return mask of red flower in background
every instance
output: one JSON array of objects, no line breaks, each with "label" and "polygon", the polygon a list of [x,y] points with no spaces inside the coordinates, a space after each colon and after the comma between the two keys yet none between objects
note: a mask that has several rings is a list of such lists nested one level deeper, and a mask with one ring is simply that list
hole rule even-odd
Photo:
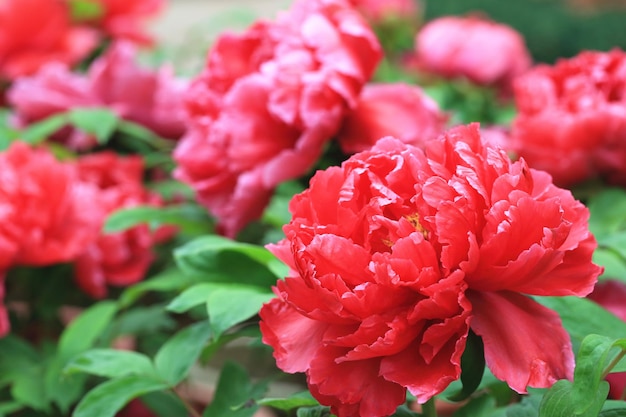
[{"label": "red flower in background", "polygon": [[[124,42],[115,44],[101,57],[94,62],[85,76],[74,73],[68,68],[59,64],[51,64],[46,66],[38,73],[30,77],[18,79],[8,93],[9,101],[14,108],[18,125],[25,125],[77,107],[107,107],[124,119],[140,124],[166,138],[177,139],[183,135],[185,129],[182,93],[187,87],[187,81],[174,78],[170,67],[162,67],[156,71],[139,67],[136,61],[136,48],[132,45]],[[94,138],[82,132],[65,129],[54,137],[74,149],[85,149],[97,145]]]},{"label": "red flower in background", "polygon": [[[152,232],[148,225],[139,225],[123,231],[111,233],[103,233],[83,250],[75,263],[75,277],[78,284],[85,292],[95,298],[104,298],[107,292],[107,285],[120,286],[128,286],[143,279],[154,258],[152,248],[159,240],[159,232]],[[76,163],[81,180],[94,185],[100,189],[102,205],[107,215],[119,209],[145,205],[158,206],[162,204],[160,197],[147,191],[144,187],[142,181],[144,170],[143,160],[138,156],[123,157],[111,152],[103,152],[82,157]]]},{"label": "red flower in background", "polygon": [[523,161],[511,162],[504,151],[482,145],[478,125],[456,127],[438,140],[427,142],[424,151],[391,138],[380,140],[372,150],[356,154],[340,166],[316,173],[308,190],[294,197],[289,207],[294,219],[284,228],[286,239],[268,248],[291,267],[291,275],[275,285],[277,297],[261,309],[263,341],[273,347],[278,366],[286,372],[306,372],[309,387],[314,396],[339,416],[379,417],[392,414],[405,399],[406,388],[423,403],[460,376],[460,359],[470,327],[483,339],[487,364],[494,374],[522,394],[527,386],[547,387],[560,378],[570,378],[575,364],[569,338],[556,314],[525,295],[586,295],[591,291],[601,269],[590,261],[596,241],[587,229],[588,210],[567,191],[555,187],[547,174],[529,169]]},{"label": "red flower in background", "polygon": [[79,22],[88,24],[102,31],[109,37],[117,40],[122,39],[141,44],[148,45],[152,44],[152,37],[144,28],[146,21],[155,16],[162,10],[165,4],[164,0],[66,0],[66,1],[78,3],[91,3],[95,6],[97,13],[93,16],[89,16],[85,19],[78,18]]},{"label": "red flower in background", "polygon": [[531,65],[531,58],[522,36],[512,28],[506,25],[475,16],[463,17],[448,16],[432,20],[423,27],[416,36],[415,43],[417,64],[421,69],[446,77],[465,77],[480,85],[496,85],[508,90],[514,78],[527,70]]},{"label": "red flower in background", "polygon": [[[599,304],[622,320],[626,322],[626,284],[618,281],[604,281],[598,283],[588,298]],[[626,385],[626,372],[618,372],[607,375],[606,379],[610,385],[609,399],[625,399]]]},{"label": "red flower in background", "polygon": [[439,108],[436,102],[429,97],[418,87],[405,84],[374,84],[368,85],[364,88],[354,109],[345,119],[341,130],[338,135],[338,139],[343,151],[347,153],[355,153],[371,148],[379,138],[392,135],[405,143],[420,147],[427,141],[436,138],[445,128],[447,117]]},{"label": "red flower in background", "polygon": [[608,52],[586,51],[573,58],[559,60],[554,66],[540,65],[517,80],[515,84],[515,96],[518,112],[513,124],[512,134],[514,149],[533,167],[548,171],[559,185],[568,186],[592,177],[601,176],[615,183],[626,184],[626,53],[620,50]]},{"label": "red flower in background", "polygon": [[355,105],[362,86],[371,76],[381,56],[380,47],[374,34],[357,12],[342,0],[298,1],[288,13],[282,14],[276,22],[258,22],[242,35],[225,34],[220,37],[209,54],[205,70],[194,82],[187,95],[187,105],[191,128],[173,153],[178,166],[174,176],[193,187],[199,201],[217,217],[222,233],[232,237],[249,222],[260,216],[275,186],[286,180],[299,177],[312,167],[327,142],[336,134],[347,111]]},{"label": "red flower in background", "polygon": [[70,65],[76,64],[95,48],[97,41],[97,34],[89,29],[71,26],[69,10],[62,0],[3,0],[0,4],[0,78],[11,80],[23,75],[28,75],[34,73],[45,64],[51,62],[60,62]]},{"label": "red flower in background", "polygon": [[75,167],[70,164],[58,162],[46,149],[34,149],[21,142],[14,142],[8,150],[0,154],[0,217],[0,270],[15,265],[41,266],[74,260],[98,234],[104,215],[101,206],[101,202],[96,188],[79,180]]}]

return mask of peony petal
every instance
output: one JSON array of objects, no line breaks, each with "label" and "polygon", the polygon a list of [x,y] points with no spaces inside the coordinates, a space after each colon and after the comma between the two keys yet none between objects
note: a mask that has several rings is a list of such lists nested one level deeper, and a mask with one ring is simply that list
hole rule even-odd
[{"label": "peony petal", "polygon": [[496,377],[507,382],[512,389],[520,393],[526,393],[527,386],[538,388],[550,387],[556,381],[563,378],[572,379],[574,365],[574,358],[569,336],[565,330],[557,313],[542,306],[526,296],[510,292],[486,292],[468,291],[467,295],[473,306],[474,314],[471,324],[472,330],[483,339],[486,363],[489,368]]}]

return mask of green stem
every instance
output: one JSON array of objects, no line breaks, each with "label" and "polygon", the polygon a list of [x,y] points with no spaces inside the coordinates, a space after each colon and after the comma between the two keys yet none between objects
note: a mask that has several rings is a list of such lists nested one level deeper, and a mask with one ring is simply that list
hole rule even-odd
[{"label": "green stem", "polygon": [[422,416],[425,417],[437,417],[437,412],[435,404],[435,400],[434,397],[429,400],[426,403],[422,404]]},{"label": "green stem", "polygon": [[602,375],[602,379],[604,379],[623,357],[626,356],[626,350],[621,350],[621,351],[609,364],[604,370]]}]

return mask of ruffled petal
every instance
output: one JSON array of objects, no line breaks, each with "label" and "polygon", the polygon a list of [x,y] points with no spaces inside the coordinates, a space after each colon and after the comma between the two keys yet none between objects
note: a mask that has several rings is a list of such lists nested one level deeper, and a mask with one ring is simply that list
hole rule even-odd
[{"label": "ruffled petal", "polygon": [[569,336],[565,330],[557,313],[542,306],[526,296],[510,292],[482,292],[470,291],[466,294],[472,303],[474,315],[471,324],[472,330],[483,339],[486,363],[489,368],[496,377],[507,382],[512,389],[519,393],[526,393],[527,386],[538,388],[547,388],[560,379],[572,379],[574,366],[574,357]]}]

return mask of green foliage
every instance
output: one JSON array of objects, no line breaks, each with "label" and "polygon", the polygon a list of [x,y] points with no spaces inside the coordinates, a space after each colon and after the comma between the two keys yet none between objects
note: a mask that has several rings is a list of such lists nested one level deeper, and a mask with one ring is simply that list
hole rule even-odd
[{"label": "green foliage", "polygon": [[217,386],[214,400],[205,410],[203,416],[206,417],[218,416],[223,417],[250,417],[258,410],[259,406],[256,401],[265,393],[267,386],[266,382],[252,383],[245,369],[239,365],[232,362],[228,362],[223,366]]}]

